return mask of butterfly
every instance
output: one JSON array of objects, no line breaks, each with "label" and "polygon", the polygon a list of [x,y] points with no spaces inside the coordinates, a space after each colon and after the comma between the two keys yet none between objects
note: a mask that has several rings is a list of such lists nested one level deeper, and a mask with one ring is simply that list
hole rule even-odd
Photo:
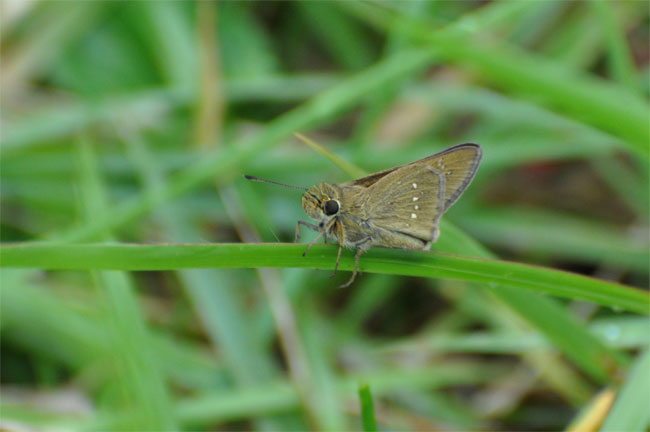
[{"label": "butterfly", "polygon": [[350,286],[357,276],[359,259],[362,253],[373,246],[402,249],[428,249],[439,237],[439,222],[443,214],[460,196],[469,185],[477,171],[482,155],[481,147],[473,142],[453,146],[440,152],[404,165],[371,174],[365,177],[341,184],[321,183],[310,188],[302,188],[283,184],[246,175],[247,179],[303,190],[302,205],[305,212],[315,223],[297,221],[295,241],[300,240],[300,227],[305,226],[319,232],[318,236],[308,244],[303,255],[321,238],[337,242],[339,247],[332,277],[336,274],[343,247],[356,250],[352,277],[340,287]]}]

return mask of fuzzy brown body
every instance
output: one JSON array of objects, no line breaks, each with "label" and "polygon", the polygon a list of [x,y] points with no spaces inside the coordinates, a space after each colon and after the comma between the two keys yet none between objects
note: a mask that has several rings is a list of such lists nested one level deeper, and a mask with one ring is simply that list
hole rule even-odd
[{"label": "fuzzy brown body", "polygon": [[[362,186],[345,184],[341,185],[322,183],[309,189],[308,193],[303,196],[303,207],[309,216],[318,221],[318,231],[322,232],[327,239],[347,248],[360,248],[365,250],[372,246],[409,249],[422,249],[429,245],[427,241],[399,231],[392,226],[385,226],[379,225],[370,212],[368,202],[372,197],[373,190]],[[313,195],[321,197],[321,201],[334,200],[339,204],[339,211],[336,216],[329,218],[323,212],[313,211],[318,209],[318,202],[312,199]],[[386,206],[392,207],[387,201]]]}]

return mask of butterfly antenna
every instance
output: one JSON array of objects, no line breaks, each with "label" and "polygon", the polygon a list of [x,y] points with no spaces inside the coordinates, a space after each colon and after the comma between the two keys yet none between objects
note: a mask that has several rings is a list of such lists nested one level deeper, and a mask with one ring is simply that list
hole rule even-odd
[{"label": "butterfly antenna", "polygon": [[267,180],[252,176],[248,175],[244,175],[244,179],[245,178],[252,181],[266,183],[272,184],[288,188],[300,190],[305,191],[307,191],[307,188],[297,186],[289,185],[269,180]]}]

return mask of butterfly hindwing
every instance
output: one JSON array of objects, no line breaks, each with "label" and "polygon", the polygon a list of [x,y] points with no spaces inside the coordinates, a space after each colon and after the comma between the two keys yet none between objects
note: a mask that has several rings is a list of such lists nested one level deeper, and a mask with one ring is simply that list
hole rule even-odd
[{"label": "butterfly hindwing", "polygon": [[425,244],[433,240],[437,232],[437,225],[444,208],[444,176],[440,173],[426,164],[409,164],[396,169],[379,180],[368,189],[368,198],[366,212],[369,223],[377,227],[391,231],[401,233],[422,240]]}]

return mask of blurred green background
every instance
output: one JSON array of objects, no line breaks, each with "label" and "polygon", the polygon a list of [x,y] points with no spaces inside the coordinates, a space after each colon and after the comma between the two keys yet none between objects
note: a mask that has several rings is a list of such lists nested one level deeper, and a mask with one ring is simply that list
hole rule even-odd
[{"label": "blurred green background", "polygon": [[[329,150],[370,173],[414,160],[461,142],[481,143],[485,156],[473,184],[446,215],[436,250],[542,265],[647,290],[649,253],[649,18],[648,3],[643,1],[159,2],[3,0],[1,6],[1,242],[49,241],[64,256],[69,242],[193,243],[290,242],[301,211],[299,192],[244,181],[242,172],[300,186],[351,179],[332,163],[291,136],[295,132],[306,134]],[[365,273],[348,290],[335,289],[350,276],[309,269],[213,269],[139,272],[101,271],[103,256],[93,256],[88,272],[1,268],[1,427],[23,430],[361,430],[358,385],[369,384],[379,430],[648,430],[649,324],[647,316],[579,300],[581,295],[547,296],[519,287]],[[563,287],[550,285],[546,292],[559,292]]]}]

